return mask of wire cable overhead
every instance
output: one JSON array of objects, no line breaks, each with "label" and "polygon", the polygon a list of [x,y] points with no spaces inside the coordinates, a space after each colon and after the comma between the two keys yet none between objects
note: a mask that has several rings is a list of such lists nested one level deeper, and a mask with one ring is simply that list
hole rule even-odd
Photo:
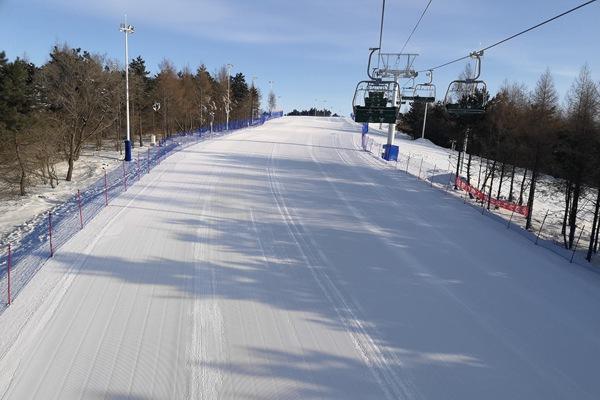
[{"label": "wire cable overhead", "polygon": [[477,51],[464,56],[444,63],[437,66],[419,71],[422,72],[439,69],[463,60],[470,58],[472,54],[477,53],[482,53],[508,41],[525,34],[560,18],[580,9],[597,1],[598,0],[590,0],[557,15],[553,17],[543,21],[535,25],[499,41],[493,44],[483,48]]},{"label": "wire cable overhead", "polygon": [[433,0],[429,0],[428,4],[426,6],[417,22],[411,32],[404,44],[400,52],[401,54],[404,51],[407,45],[418,28],[423,18],[430,6]]},{"label": "wire cable overhead", "polygon": [[381,19],[380,28],[379,42],[378,59],[378,69],[380,65],[380,58],[382,43],[384,25],[385,9],[386,0],[383,0],[382,9]]}]

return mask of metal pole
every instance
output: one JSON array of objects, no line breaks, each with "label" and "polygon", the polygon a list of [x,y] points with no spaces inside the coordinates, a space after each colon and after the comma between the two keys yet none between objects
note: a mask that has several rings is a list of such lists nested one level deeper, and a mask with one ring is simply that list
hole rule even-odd
[{"label": "metal pole", "polygon": [[83,224],[82,209],[81,200],[80,191],[79,188],[77,194],[79,211],[80,221],[80,226],[82,230],[83,228]]},{"label": "metal pole", "polygon": [[425,131],[427,118],[428,108],[428,103],[425,103],[424,119],[422,129],[422,134],[421,138],[424,139],[425,137]]},{"label": "metal pole", "polygon": [[107,174],[105,169],[104,171],[104,177],[105,195],[105,206],[109,205],[108,204],[108,200],[107,183]]},{"label": "metal pole", "polygon": [[128,26],[124,26],[125,40],[125,67],[126,89],[126,129],[125,152],[125,161],[131,161],[131,149],[130,126],[130,122],[129,99],[129,81],[128,77],[129,75],[128,71],[129,67],[128,46],[128,35],[130,30]]},{"label": "metal pole", "polygon": [[[394,143],[395,123],[391,123],[389,124],[388,125],[388,139],[387,137],[388,152],[390,151],[391,147]],[[394,106],[396,105],[398,94],[398,89],[397,85],[394,85],[394,88],[392,100]],[[393,80],[397,81],[397,77],[395,75]]]},{"label": "metal pole", "polygon": [[380,26],[379,46],[379,49],[381,49],[382,43],[383,29],[384,25],[385,7],[386,0],[383,0],[382,9],[381,21]]},{"label": "metal pole", "polygon": [[[448,183],[448,190],[449,190],[452,183],[452,179],[451,162],[451,155],[449,155],[448,167],[448,171],[450,175]],[[456,178],[455,180],[455,185],[456,183]]]},{"label": "metal pole", "polygon": [[251,100],[250,125],[253,125],[254,111],[254,95],[255,85],[255,81],[257,78],[258,77],[254,76],[252,78],[252,85],[250,94],[251,96]]},{"label": "metal pole", "polygon": [[547,211],[541,225],[536,238],[535,244],[537,245],[540,237],[540,235],[546,220],[549,212],[549,210],[547,210]]},{"label": "metal pole", "polygon": [[8,292],[7,291],[8,297],[8,305],[11,305],[12,301],[11,296],[11,270],[12,256],[11,245],[9,242],[8,247],[8,261],[7,268]]},{"label": "metal pole", "polygon": [[229,123],[230,103],[230,70],[232,66],[232,64],[227,64],[228,78],[227,98],[226,118],[226,129],[228,132],[229,128]]},{"label": "metal pole", "polygon": [[507,225],[507,229],[509,229],[515,212],[514,208],[512,212],[512,213]]},{"label": "metal pole", "polygon": [[572,254],[570,261],[570,263],[572,263],[578,246],[579,240],[580,242],[581,237],[585,230],[585,224],[582,228],[581,232],[576,243],[574,248]]},{"label": "metal pole", "polygon": [[127,189],[127,177],[125,165],[125,161],[123,164],[123,174],[124,190],[125,192]]},{"label": "metal pole", "polygon": [[53,257],[54,252],[52,238],[52,214],[50,210],[49,215],[49,237],[50,253],[50,257]]}]

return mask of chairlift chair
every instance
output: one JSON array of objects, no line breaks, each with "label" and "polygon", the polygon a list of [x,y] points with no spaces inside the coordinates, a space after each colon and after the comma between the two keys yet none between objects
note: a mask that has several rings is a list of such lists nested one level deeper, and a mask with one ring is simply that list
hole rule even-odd
[{"label": "chairlift chair", "polygon": [[396,123],[398,115],[399,109],[396,103],[396,95],[399,90],[399,86],[397,82],[393,81],[385,81],[380,78],[374,77],[371,72],[371,60],[374,53],[379,48],[372,48],[369,57],[369,63],[367,69],[367,74],[371,80],[360,81],[356,87],[352,105],[353,106],[354,120],[360,123]]},{"label": "chairlift chair", "polygon": [[435,102],[436,96],[436,86],[432,83],[433,79],[433,71],[431,70],[426,73],[429,77],[429,82],[415,85],[414,90],[413,98],[415,103],[431,103]]},{"label": "chairlift chair", "polygon": [[399,109],[395,104],[394,96],[398,89],[398,83],[391,81],[362,81],[357,84],[353,101],[353,109],[355,121],[361,123],[396,123]]},{"label": "chairlift chair", "polygon": [[487,99],[485,95],[487,91],[487,86],[485,82],[479,79],[481,68],[481,61],[480,57],[483,55],[483,51],[478,52],[473,52],[470,56],[476,60],[476,77],[470,78],[455,80],[450,83],[447,90],[444,102],[447,111],[450,115],[459,116],[477,115],[484,114],[487,103]]},{"label": "chairlift chair", "polygon": [[408,86],[402,87],[401,92],[401,98],[404,104],[407,102],[413,102],[415,99],[414,94],[415,96],[415,91],[414,78],[411,79],[412,84]]}]

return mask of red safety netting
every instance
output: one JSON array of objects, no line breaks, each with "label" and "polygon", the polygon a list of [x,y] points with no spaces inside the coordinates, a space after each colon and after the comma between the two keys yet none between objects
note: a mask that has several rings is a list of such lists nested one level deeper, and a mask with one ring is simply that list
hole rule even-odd
[{"label": "red safety netting", "polygon": [[529,213],[529,207],[520,205],[510,202],[493,198],[489,199],[489,196],[484,193],[480,190],[470,185],[461,178],[457,176],[456,181],[456,186],[460,189],[466,191],[479,200],[485,202],[489,201],[491,205],[511,211],[515,212],[522,215],[526,217]]}]

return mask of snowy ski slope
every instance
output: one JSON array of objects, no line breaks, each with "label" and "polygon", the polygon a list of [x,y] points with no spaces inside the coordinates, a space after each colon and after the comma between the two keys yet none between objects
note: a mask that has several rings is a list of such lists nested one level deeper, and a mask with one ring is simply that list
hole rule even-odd
[{"label": "snowy ski slope", "polygon": [[224,138],[195,145],[173,155],[104,210],[48,262],[0,318],[0,398],[5,399],[446,399],[600,399],[600,316],[600,276],[537,247],[454,198],[411,177],[382,168],[378,161],[358,150],[358,127],[342,119],[287,117]]}]

